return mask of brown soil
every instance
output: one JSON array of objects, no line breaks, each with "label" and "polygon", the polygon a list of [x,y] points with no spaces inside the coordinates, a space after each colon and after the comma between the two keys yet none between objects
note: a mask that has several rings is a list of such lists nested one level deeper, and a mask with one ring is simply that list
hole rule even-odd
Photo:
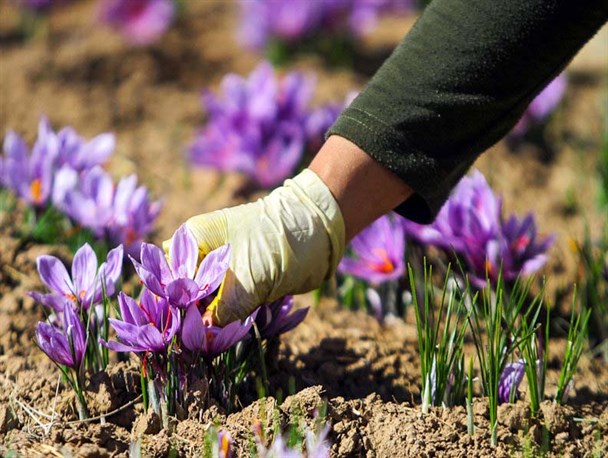
[{"label": "brown soil", "polygon": [[[381,325],[363,312],[346,311],[329,300],[310,312],[305,322],[282,339],[276,366],[271,369],[272,394],[288,393],[290,377],[296,381],[296,392],[280,403],[273,398],[253,402],[228,416],[215,406],[201,411],[195,401],[186,418],[164,429],[156,416],[142,411],[136,363],[115,362],[106,374],[95,375],[86,391],[95,421],[77,422],[72,393],[58,386],[59,373],[32,341],[34,325],[45,314],[25,293],[41,287],[34,269],[37,255],[51,253],[69,260],[66,248],[20,242],[14,233],[20,213],[0,215],[0,435],[3,453],[15,451],[21,456],[128,456],[130,446],[140,440],[144,456],[166,456],[173,450],[180,456],[199,456],[207,428],[216,423],[231,432],[238,456],[247,456],[254,426],[266,431],[277,420],[284,428],[294,420],[313,424],[316,411],[327,401],[327,416],[332,426],[329,436],[333,456],[536,456],[538,448],[547,443],[551,456],[605,456],[608,452],[608,368],[584,355],[570,402],[562,408],[546,401],[538,418],[532,418],[525,402],[500,406],[499,446],[491,448],[485,399],[475,400],[475,435],[468,436],[464,408],[436,409],[427,415],[421,415],[416,334],[412,316]],[[216,85],[227,71],[249,72],[260,57],[240,51],[231,36],[236,23],[232,2],[188,2],[188,12],[159,45],[146,49],[127,49],[113,33],[93,25],[95,2],[79,1],[50,15],[48,36],[24,43],[20,38],[16,11],[3,2],[0,6],[0,130],[14,129],[33,139],[39,115],[45,112],[55,126],[72,125],[85,137],[114,130],[119,143],[110,167],[117,176],[136,171],[141,181],[166,202],[154,241],[161,242],[188,216],[244,200],[233,192],[243,185],[243,179],[233,174],[223,179],[211,171],[190,171],[183,159],[184,148],[204,118],[198,95],[201,88]],[[597,211],[595,169],[602,136],[602,105],[606,99],[606,57],[602,46],[596,59],[579,59],[570,70],[571,81],[565,102],[552,123],[548,136],[552,151],[528,145],[513,153],[501,142],[476,163],[504,199],[506,211],[521,214],[534,209],[542,233],[556,232],[559,238],[546,271],[551,292],[572,287],[577,265],[568,240],[581,238],[586,222],[596,236],[604,219]],[[364,74],[328,67],[314,57],[299,58],[291,67],[318,72],[317,102],[340,99],[367,80]],[[405,30],[410,21],[399,23],[393,19],[365,44],[365,65],[368,71]],[[548,391],[554,390],[564,341],[552,343]],[[574,213],[567,203],[568,194],[575,197]],[[311,296],[302,296],[299,304],[310,305]]]}]

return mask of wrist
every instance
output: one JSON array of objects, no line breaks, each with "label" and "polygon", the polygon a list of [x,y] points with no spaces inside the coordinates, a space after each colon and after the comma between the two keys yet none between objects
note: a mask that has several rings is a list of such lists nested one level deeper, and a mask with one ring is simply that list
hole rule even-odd
[{"label": "wrist", "polygon": [[337,202],[344,220],[346,241],[348,241],[377,218],[390,211],[406,200],[414,193],[409,186],[393,173],[378,163],[355,144],[344,138],[332,135],[325,143],[309,167],[325,184]]}]

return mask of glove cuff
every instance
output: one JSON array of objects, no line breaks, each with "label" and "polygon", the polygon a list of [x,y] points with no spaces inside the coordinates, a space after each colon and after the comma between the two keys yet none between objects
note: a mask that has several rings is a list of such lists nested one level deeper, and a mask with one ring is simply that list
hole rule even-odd
[{"label": "glove cuff", "polygon": [[291,188],[300,195],[300,199],[317,214],[322,222],[331,243],[331,251],[328,271],[326,277],[327,278],[331,277],[335,272],[345,250],[345,229],[343,217],[337,201],[327,186],[316,173],[309,169],[305,169],[293,179],[286,180],[284,185]]}]

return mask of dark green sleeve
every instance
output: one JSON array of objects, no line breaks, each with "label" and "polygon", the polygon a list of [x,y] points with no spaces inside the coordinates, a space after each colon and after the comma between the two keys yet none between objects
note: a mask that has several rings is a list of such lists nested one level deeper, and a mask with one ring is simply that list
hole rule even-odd
[{"label": "dark green sleeve", "polygon": [[416,24],[375,75],[363,91],[343,113],[327,134],[336,134],[351,140],[377,161],[398,175],[415,190],[415,195],[396,210],[403,215],[418,222],[431,222],[453,188],[479,155],[506,134],[516,122],[535,95],[564,68],[572,57],[605,22],[608,15],[608,0],[433,0]]}]

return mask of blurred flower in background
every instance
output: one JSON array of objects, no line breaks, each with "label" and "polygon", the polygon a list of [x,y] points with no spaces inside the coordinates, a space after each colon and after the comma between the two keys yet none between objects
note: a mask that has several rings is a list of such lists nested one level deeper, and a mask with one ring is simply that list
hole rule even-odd
[{"label": "blurred flower in background", "polygon": [[316,108],[311,111],[306,120],[305,126],[306,134],[309,143],[308,147],[310,151],[315,152],[321,147],[325,139],[325,134],[337,119],[343,110],[346,109],[359,93],[353,91],[348,94],[343,102],[338,102],[328,103],[322,106]]},{"label": "blurred flower in background", "polygon": [[509,134],[513,138],[518,139],[525,135],[531,128],[543,124],[547,119],[555,110],[563,99],[567,84],[567,77],[563,72],[550,82],[532,101],[518,122]]},{"label": "blurred flower in background", "polygon": [[306,121],[315,81],[298,72],[287,73],[284,77],[278,78],[270,63],[261,63],[246,79],[233,73],[225,76],[221,84],[221,95],[217,96],[207,91],[203,95],[203,102],[207,110],[209,119],[207,125],[198,132],[189,152],[190,161],[194,164],[224,171],[237,171],[247,174],[263,187],[270,187],[279,183],[292,174],[302,158],[307,144]]},{"label": "blurred flower in background", "polygon": [[69,2],[71,0],[14,0],[19,7],[25,8],[36,12],[40,12],[48,10],[53,7],[61,5]]},{"label": "blurred flower in background", "polygon": [[136,46],[144,46],[156,42],[168,29],[171,25],[175,16],[175,5],[173,0],[103,0],[100,4],[100,19],[119,33],[127,43]]},{"label": "blurred flower in background", "polygon": [[31,152],[21,137],[13,131],[9,131],[4,139],[3,153],[0,157],[0,189],[6,188],[35,208],[39,216],[52,206],[59,210],[77,225],[90,230],[97,238],[107,240],[113,247],[122,243],[129,254],[138,255],[141,242],[152,230],[161,209],[161,202],[151,200],[148,190],[143,186],[137,186],[137,177],[133,175],[123,178],[116,184],[111,176],[102,167],[114,151],[115,137],[110,133],[101,134],[88,141],[81,137],[69,126],[57,132],[53,131],[47,119],[42,117],[38,126],[38,135]]},{"label": "blurred flower in background", "polygon": [[238,35],[239,41],[248,48],[258,50],[264,49],[273,39],[293,44],[318,34],[360,37],[370,32],[375,26],[380,15],[388,13],[412,11],[416,5],[415,0],[327,0],[321,1],[299,0],[240,0],[241,12],[241,19]]}]

